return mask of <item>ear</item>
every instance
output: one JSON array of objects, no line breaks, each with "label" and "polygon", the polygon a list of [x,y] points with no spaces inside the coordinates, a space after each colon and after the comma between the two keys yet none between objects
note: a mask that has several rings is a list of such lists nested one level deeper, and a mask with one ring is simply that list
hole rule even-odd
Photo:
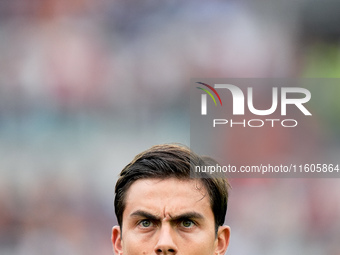
[{"label": "ear", "polygon": [[217,237],[217,243],[216,250],[216,254],[221,255],[225,254],[229,245],[230,235],[230,227],[228,226],[220,226],[218,230]]},{"label": "ear", "polygon": [[122,242],[121,235],[121,230],[119,226],[114,226],[112,230],[112,236],[111,236],[113,248],[114,254],[119,255],[123,254]]}]

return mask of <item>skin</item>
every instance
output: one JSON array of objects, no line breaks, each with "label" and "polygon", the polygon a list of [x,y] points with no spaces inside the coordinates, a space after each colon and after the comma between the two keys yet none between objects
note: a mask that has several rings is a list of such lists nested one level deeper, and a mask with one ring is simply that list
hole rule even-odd
[{"label": "skin", "polygon": [[228,226],[220,226],[216,237],[215,232],[215,226],[214,217],[207,192],[199,180],[181,180],[170,178],[165,180],[157,179],[144,179],[134,182],[128,190],[126,198],[126,207],[123,213],[123,218],[122,229],[118,226],[113,227],[112,236],[113,249],[115,254],[132,255],[165,255],[169,254],[174,255],[223,255],[226,251],[229,243],[230,229]]}]

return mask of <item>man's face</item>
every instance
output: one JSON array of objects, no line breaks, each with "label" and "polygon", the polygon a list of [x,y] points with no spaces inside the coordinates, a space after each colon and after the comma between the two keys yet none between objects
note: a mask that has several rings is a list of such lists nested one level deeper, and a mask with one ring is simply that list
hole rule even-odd
[{"label": "man's face", "polygon": [[230,229],[226,226],[219,227],[217,237],[215,234],[215,227],[214,216],[211,207],[207,191],[199,180],[180,180],[173,178],[163,180],[159,179],[145,179],[139,180],[133,183],[127,192],[125,200],[126,206],[123,213],[122,230],[117,226],[113,228],[112,238],[115,254],[134,255],[156,255],[165,254],[188,255],[209,255],[216,254],[223,255],[228,247]]}]

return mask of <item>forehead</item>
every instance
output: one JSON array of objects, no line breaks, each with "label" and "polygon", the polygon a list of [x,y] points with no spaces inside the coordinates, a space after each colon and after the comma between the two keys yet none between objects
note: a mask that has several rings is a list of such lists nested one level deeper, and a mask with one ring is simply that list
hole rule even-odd
[{"label": "forehead", "polygon": [[165,217],[168,215],[176,215],[190,211],[198,212],[208,218],[214,219],[210,202],[209,195],[201,180],[197,179],[181,180],[174,178],[169,178],[167,179],[143,179],[135,181],[128,190],[125,199],[125,209],[123,213],[123,220],[136,210],[141,210],[149,212],[160,217]]}]

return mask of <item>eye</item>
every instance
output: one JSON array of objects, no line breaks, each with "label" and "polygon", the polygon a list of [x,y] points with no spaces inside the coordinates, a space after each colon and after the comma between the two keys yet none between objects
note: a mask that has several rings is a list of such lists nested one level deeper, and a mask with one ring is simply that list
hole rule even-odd
[{"label": "eye", "polygon": [[185,228],[191,228],[195,226],[195,223],[191,220],[185,220],[181,221],[180,225]]},{"label": "eye", "polygon": [[143,220],[139,222],[139,226],[141,226],[143,228],[148,228],[153,226],[153,223],[149,220],[145,220],[147,219]]}]

